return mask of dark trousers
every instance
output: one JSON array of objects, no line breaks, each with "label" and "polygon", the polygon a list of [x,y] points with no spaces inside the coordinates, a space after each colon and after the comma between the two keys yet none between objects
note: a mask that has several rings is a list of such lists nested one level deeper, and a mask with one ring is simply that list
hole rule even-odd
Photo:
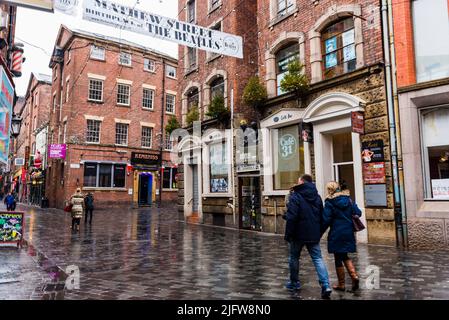
[{"label": "dark trousers", "polygon": [[89,214],[90,216],[89,223],[92,223],[93,211],[93,209],[86,209],[85,222],[86,223],[87,223],[88,217]]},{"label": "dark trousers", "polygon": [[79,228],[81,218],[72,218],[72,227],[73,231],[75,229],[75,225],[77,225]]},{"label": "dark trousers", "polygon": [[350,259],[347,253],[335,253],[334,256],[335,262],[335,266],[336,268],[340,267],[344,267],[343,266],[344,261],[346,261]]}]

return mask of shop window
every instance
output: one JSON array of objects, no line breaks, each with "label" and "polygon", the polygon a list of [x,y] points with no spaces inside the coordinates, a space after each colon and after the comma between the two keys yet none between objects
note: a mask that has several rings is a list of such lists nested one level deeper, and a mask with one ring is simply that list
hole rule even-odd
[{"label": "shop window", "polygon": [[449,107],[427,110],[422,114],[423,149],[423,155],[425,166],[425,174],[424,174],[426,189],[426,198],[449,200],[449,128],[447,124],[449,123]]},{"label": "shop window", "polygon": [[273,170],[273,185],[275,190],[287,190],[297,183],[298,178],[305,172],[304,163],[304,151],[302,139],[300,139],[298,124],[286,127],[271,130],[272,146],[273,153],[272,155],[274,167]]},{"label": "shop window", "polygon": [[126,170],[126,164],[94,163],[96,162],[86,162],[84,165],[84,187],[90,187],[113,188],[125,188]]},{"label": "shop window", "polygon": [[429,81],[442,78],[449,77],[449,2],[446,0],[417,0],[412,1],[414,38],[414,47],[416,66],[417,82]]},{"label": "shop window", "polygon": [[227,157],[226,142],[220,142],[218,143],[213,143],[209,145],[209,163],[210,185],[210,193],[228,193],[228,187],[229,183],[228,168]]},{"label": "shop window", "polygon": [[327,27],[322,33],[323,70],[324,78],[328,79],[338,75],[353,71],[356,69],[356,59],[355,38],[354,19],[351,17],[340,21]]},{"label": "shop window", "polygon": [[278,96],[284,93],[280,86],[281,82],[288,70],[289,63],[295,60],[299,60],[299,43],[295,43],[287,46],[277,52],[276,57],[276,69],[277,91]]},{"label": "shop window", "polygon": [[177,168],[166,168],[164,169],[163,180],[163,189],[177,189],[176,174],[177,176]]}]

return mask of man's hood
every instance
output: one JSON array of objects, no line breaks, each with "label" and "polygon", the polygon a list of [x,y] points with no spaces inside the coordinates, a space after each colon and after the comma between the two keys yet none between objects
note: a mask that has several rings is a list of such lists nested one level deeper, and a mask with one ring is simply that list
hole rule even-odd
[{"label": "man's hood", "polygon": [[313,202],[317,200],[319,197],[318,191],[313,183],[306,182],[306,183],[299,185],[294,186],[293,189],[294,191],[299,193],[305,200],[309,202]]}]

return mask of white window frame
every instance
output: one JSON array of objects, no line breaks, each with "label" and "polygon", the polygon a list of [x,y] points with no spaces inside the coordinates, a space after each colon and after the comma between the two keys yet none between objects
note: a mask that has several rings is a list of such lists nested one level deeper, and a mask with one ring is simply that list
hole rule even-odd
[{"label": "white window frame", "polygon": [[[166,94],[165,99],[165,103],[164,110],[166,114],[176,115],[176,92],[167,91]],[[167,111],[168,96],[173,96],[173,110],[171,111]]]},{"label": "white window frame", "polygon": [[63,124],[63,141],[64,145],[66,143],[67,127],[67,121],[64,121]]},{"label": "white window frame", "polygon": [[222,0],[208,0],[208,13],[210,13],[214,11],[219,8],[222,4]]},{"label": "white window frame", "polygon": [[[148,58],[144,58],[144,71],[155,73],[156,65],[156,63],[154,59]],[[152,68],[147,68],[147,66],[152,66]]]},{"label": "white window frame", "polygon": [[[142,125],[141,128],[141,147],[147,149],[151,149],[153,146],[153,134],[154,128],[149,126],[146,126]],[[143,143],[144,139],[143,134],[143,130],[145,129],[149,129],[150,131],[150,145],[148,146],[144,146]]]},{"label": "white window frame", "polygon": [[[188,0],[186,6],[186,21],[189,23],[195,24],[197,19],[197,12],[196,8],[197,2],[196,0]],[[193,19],[191,19],[190,12],[189,13],[189,8],[192,7],[192,1],[193,3]]]},{"label": "white window frame", "polygon": [[[177,188],[172,188],[173,182],[176,178],[173,174],[173,169],[179,169],[176,167],[166,167],[164,168],[164,172],[165,174],[166,170],[170,170],[170,178],[169,180],[170,184],[170,188],[163,188],[164,191],[176,191],[179,189]],[[161,178],[164,179],[164,177]],[[163,185],[163,180],[162,183]]]},{"label": "white window frame", "polygon": [[[131,102],[131,85],[129,84],[121,83],[117,83],[117,89],[116,104],[120,106],[130,106]],[[128,92],[127,93],[127,101],[126,103],[122,102],[119,102],[119,96],[121,95],[125,97],[126,95],[125,93],[121,93],[120,90],[121,87],[127,88]]]},{"label": "white window frame", "polygon": [[[220,131],[216,129],[211,129],[213,130],[204,135],[206,138],[202,150],[202,156],[203,162],[201,163],[202,167],[203,177],[203,197],[232,197],[233,193],[232,174],[233,174],[232,163],[233,162],[229,160],[232,158],[232,143],[229,142],[233,140],[232,134],[230,130]],[[224,139],[227,156],[228,168],[228,193],[210,193],[210,145],[223,142]]]},{"label": "white window frame", "polygon": [[[88,144],[100,144],[101,142],[101,134],[102,120],[97,119],[87,118],[86,121],[86,135],[85,142]],[[89,121],[99,122],[98,133],[98,141],[87,141],[88,134],[89,130]]]},{"label": "white window frame", "polygon": [[[166,67],[166,77],[173,79],[177,79],[177,69],[176,67],[169,64],[167,64]],[[170,75],[169,71],[169,67],[173,68],[174,72],[174,75]]]},{"label": "white window frame", "polygon": [[[146,87],[143,87],[142,94],[142,109],[147,110],[154,110],[154,105],[155,89]],[[151,93],[151,107],[146,107],[144,106],[145,96],[145,92],[147,91]]]},{"label": "white window frame", "polygon": [[[105,61],[106,55],[106,51],[104,47],[92,44],[90,48],[90,59],[101,61]],[[102,52],[102,54],[99,54],[99,52]]]},{"label": "white window frame", "polygon": [[[104,99],[104,80],[96,78],[88,78],[89,82],[88,87],[88,101],[102,103]],[[91,83],[92,81],[96,81],[100,83],[101,83],[101,100],[91,98]],[[94,90],[98,91],[97,89]]]},{"label": "white window frame", "polygon": [[[115,124],[115,145],[120,146],[128,146],[129,136],[129,123],[117,122]],[[124,126],[125,129],[126,127],[126,141],[124,144],[120,143],[117,143],[118,126]],[[121,134],[123,134],[122,132]]]},{"label": "white window frame", "polygon": [[[125,52],[121,51],[118,56],[118,64],[124,66],[128,66],[128,67],[132,66],[132,54],[128,52]],[[127,59],[129,62],[126,63],[122,61],[125,59]]]}]

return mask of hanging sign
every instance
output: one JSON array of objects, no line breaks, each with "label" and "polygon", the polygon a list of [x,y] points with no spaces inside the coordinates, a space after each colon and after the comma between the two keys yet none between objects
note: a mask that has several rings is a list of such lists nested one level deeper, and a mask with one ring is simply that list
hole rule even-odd
[{"label": "hanging sign", "polygon": [[352,132],[362,134],[364,134],[364,114],[361,112],[351,112],[351,116]]},{"label": "hanging sign", "polygon": [[4,2],[14,6],[18,6],[47,11],[53,12],[53,0],[2,0],[4,1],[0,1],[0,2]]},{"label": "hanging sign", "polygon": [[362,154],[361,152],[362,159],[364,163],[379,162],[385,161],[384,160],[384,145],[383,140],[375,140],[371,141],[367,141],[362,143]]},{"label": "hanging sign", "polygon": [[196,25],[169,18],[112,2],[108,0],[84,0],[83,9],[83,19],[93,22],[111,26],[165,40],[173,42],[190,47],[239,58],[243,58],[243,52],[242,37],[206,28]]}]

